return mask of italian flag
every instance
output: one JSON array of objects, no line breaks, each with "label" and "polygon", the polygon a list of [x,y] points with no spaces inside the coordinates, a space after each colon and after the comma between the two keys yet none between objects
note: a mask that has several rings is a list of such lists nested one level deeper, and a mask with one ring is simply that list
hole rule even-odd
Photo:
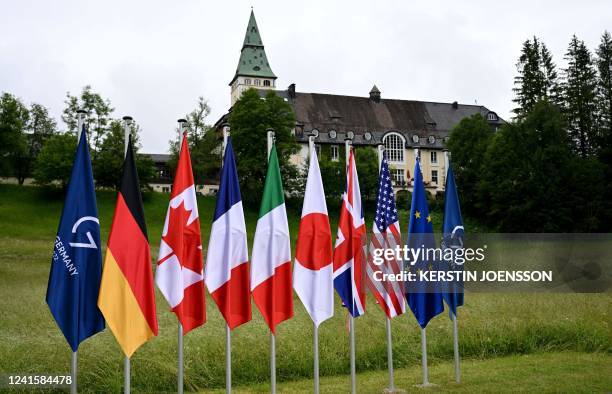
[{"label": "italian flag", "polygon": [[291,252],[289,231],[281,177],[276,149],[273,145],[269,158],[269,163],[259,215],[254,240],[251,263],[251,290],[256,305],[266,321],[272,333],[275,334],[276,325],[293,316],[292,278],[291,269]]}]

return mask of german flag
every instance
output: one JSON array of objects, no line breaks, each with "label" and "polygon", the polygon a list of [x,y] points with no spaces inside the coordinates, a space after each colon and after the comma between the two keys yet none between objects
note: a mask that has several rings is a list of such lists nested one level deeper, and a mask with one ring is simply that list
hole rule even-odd
[{"label": "german flag", "polygon": [[130,357],[139,347],[152,337],[157,335],[158,330],[150,253],[139,182],[135,164],[131,136],[124,163],[122,179],[110,232],[103,270],[98,301],[98,306],[126,356]]}]

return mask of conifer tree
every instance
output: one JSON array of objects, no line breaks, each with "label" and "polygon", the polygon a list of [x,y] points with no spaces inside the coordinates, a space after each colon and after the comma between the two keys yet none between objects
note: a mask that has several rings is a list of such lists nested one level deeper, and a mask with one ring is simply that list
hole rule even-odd
[{"label": "conifer tree", "polygon": [[569,45],[565,58],[568,65],[564,72],[563,91],[564,111],[567,122],[569,136],[574,150],[584,157],[593,153],[597,137],[595,122],[596,118],[597,78],[591,54],[585,43],[574,35]]},{"label": "conifer tree", "polygon": [[598,107],[597,111],[598,117],[598,126],[600,138],[600,147],[610,147],[612,150],[612,35],[607,31],[602,35],[600,44],[596,51],[597,56],[596,61],[596,65],[598,70],[597,91],[597,99]]},{"label": "conifer tree", "polygon": [[545,98],[554,103],[559,103],[559,89],[557,71],[550,52],[544,43],[541,43],[535,35],[532,40],[525,41],[517,65],[518,74],[515,78],[515,88],[513,89],[516,95],[513,101],[519,106],[513,110],[518,117],[523,116],[531,111],[537,102]]}]

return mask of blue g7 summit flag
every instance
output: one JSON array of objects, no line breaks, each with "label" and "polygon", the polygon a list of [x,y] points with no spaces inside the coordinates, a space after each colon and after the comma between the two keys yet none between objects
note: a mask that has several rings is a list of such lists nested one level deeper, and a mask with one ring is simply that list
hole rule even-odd
[{"label": "blue g7 summit flag", "polygon": [[[435,248],[432,220],[428,207],[423,179],[420,167],[420,160],[417,159],[414,172],[414,181],[407,241],[408,247],[415,250],[420,248],[422,252],[416,262],[412,262],[411,272],[416,273],[418,279],[421,271],[436,270],[438,262],[424,255],[426,250]],[[409,306],[421,327],[425,328],[430,320],[444,310],[442,295],[437,285],[417,280],[415,284],[407,286],[406,298]]]},{"label": "blue g7 summit flag", "polygon": [[[457,191],[452,168],[449,162],[447,173],[445,192],[445,198],[442,249],[450,248],[455,249],[463,248],[463,244],[464,230]],[[464,302],[463,285],[462,281],[446,282],[447,290],[443,293],[443,297],[450,310],[449,314],[452,319],[452,314],[456,314],[456,310],[458,306],[462,306]],[[448,261],[447,269],[454,271],[463,270],[463,265],[455,264],[455,261]]]},{"label": "blue g7 summit flag", "polygon": [[83,130],[77,149],[54,247],[46,299],[52,314],[73,351],[77,350],[80,342],[104,329],[104,319],[97,305],[101,274],[101,254],[100,231],[90,158],[86,138],[85,130]]}]

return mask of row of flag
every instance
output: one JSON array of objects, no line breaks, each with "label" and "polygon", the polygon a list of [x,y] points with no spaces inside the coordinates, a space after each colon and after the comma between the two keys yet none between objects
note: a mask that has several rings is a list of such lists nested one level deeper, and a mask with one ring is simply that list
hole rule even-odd
[{"label": "row of flag", "polygon": [[[208,290],[231,330],[251,320],[251,296],[273,334],[277,325],[293,316],[293,290],[297,294],[316,326],[334,315],[334,288],[350,315],[357,317],[365,313],[366,287],[370,290],[389,319],[405,313],[407,303],[422,328],[444,309],[443,298],[453,314],[463,302],[463,294],[456,288],[449,288],[444,292],[405,292],[400,283],[373,281],[373,269],[396,274],[403,269],[402,262],[392,259],[376,267],[365,251],[366,229],[354,153],[350,151],[347,164],[346,189],[343,194],[336,240],[333,248],[328,214],[316,150],[311,147],[309,166],[293,269],[287,215],[276,147],[272,146],[250,261],[248,250],[246,229],[235,159],[230,137],[225,148],[219,188],[204,269],[200,226],[195,187],[186,136],[182,138],[179,158],[160,244],[155,279],[151,270],[149,245],[143,207],[131,139],[129,141],[103,268],[101,262],[100,230],[89,154],[84,130],[81,135],[56,239],[46,297],[50,310],[72,349],[76,351],[81,341],[109,326],[126,356],[130,357],[141,345],[158,333],[153,282],[157,285],[181,324],[185,334],[206,322],[204,285]],[[402,242],[399,219],[388,164],[382,157],[377,202],[370,248],[394,248]],[[408,244],[415,247],[436,245],[419,162],[417,158],[408,232]],[[451,247],[464,233],[452,171],[448,169],[444,223],[445,247]],[[425,262],[417,262],[414,269],[426,269]]]}]

